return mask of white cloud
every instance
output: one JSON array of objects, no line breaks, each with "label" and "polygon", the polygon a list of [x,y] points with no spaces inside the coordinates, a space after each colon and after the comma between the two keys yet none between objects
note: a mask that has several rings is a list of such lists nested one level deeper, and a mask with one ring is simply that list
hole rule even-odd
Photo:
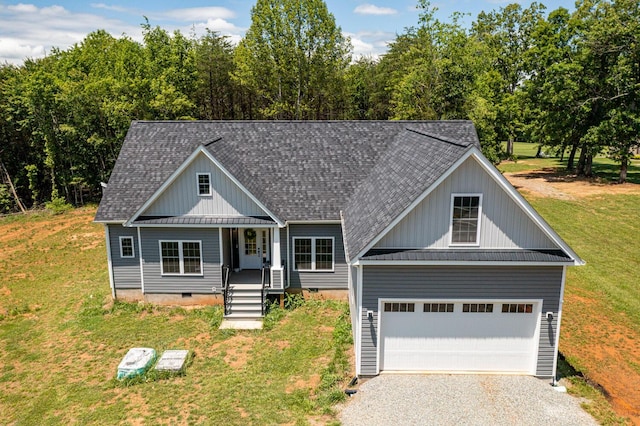
[{"label": "white cloud", "polygon": [[399,13],[396,9],[385,7],[381,7],[370,4],[361,4],[354,9],[354,13],[365,15],[393,15]]},{"label": "white cloud", "polygon": [[125,33],[135,37],[140,35],[140,27],[128,24],[119,20],[109,19],[98,15],[86,13],[73,13],[60,6],[39,7],[29,4],[19,4],[12,6],[0,6],[0,63],[8,62],[14,64],[20,64],[27,58],[37,58],[45,56],[54,47],[66,49],[74,44],[82,41],[89,33],[103,28],[116,37]]},{"label": "white cloud", "polygon": [[368,57],[377,58],[387,52],[386,51],[389,43],[395,40],[395,34],[393,33],[381,31],[363,31],[356,33],[344,33],[351,39],[351,43],[353,47],[353,55],[355,59],[362,57]]},{"label": "white cloud", "polygon": [[14,64],[18,64],[22,62],[22,58],[33,57],[39,57],[44,56],[45,50],[43,45],[32,45],[26,44],[21,40],[13,38],[0,38],[0,58],[2,58],[2,63],[7,62]]},{"label": "white cloud", "polygon": [[201,22],[205,20],[218,19],[230,19],[235,18],[235,12],[223,7],[199,7],[197,8],[187,8],[175,9],[164,12],[159,15],[165,18],[183,21],[197,22]]},{"label": "white cloud", "polygon": [[119,12],[124,12],[126,13],[131,11],[131,9],[128,9],[124,7],[112,5],[108,5],[104,3],[91,3],[90,5],[92,8],[101,9]]},{"label": "white cloud", "polygon": [[[82,41],[90,33],[99,29],[104,29],[115,37],[125,34],[137,41],[142,41],[142,32],[139,23],[143,23],[143,15],[148,16],[153,26],[157,22],[170,33],[177,29],[185,35],[194,34],[199,37],[204,34],[207,28],[229,37],[232,42],[236,43],[240,40],[246,29],[237,26],[228,20],[236,16],[234,12],[222,7],[181,8],[155,13],[146,13],[142,10],[117,6],[104,3],[92,3],[91,7],[95,9],[97,13],[76,13],[59,6],[38,7],[32,4],[21,4],[5,6],[0,3],[0,63],[6,62],[19,65],[27,58],[39,58],[44,56],[54,48],[66,49],[73,45]],[[98,9],[116,12],[126,15],[119,19],[110,19],[101,15]],[[133,24],[124,21],[136,22],[134,18],[138,18],[137,23]]]}]

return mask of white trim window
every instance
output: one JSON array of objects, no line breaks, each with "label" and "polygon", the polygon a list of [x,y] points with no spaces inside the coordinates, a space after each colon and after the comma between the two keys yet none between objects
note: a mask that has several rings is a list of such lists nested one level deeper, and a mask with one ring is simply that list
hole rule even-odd
[{"label": "white trim window", "polygon": [[135,258],[133,236],[119,236],[120,254],[120,258]]},{"label": "white trim window", "polygon": [[452,194],[451,201],[451,216],[450,231],[451,245],[479,245],[480,223],[482,204],[482,194]]},{"label": "white trim window", "polygon": [[212,196],[211,177],[211,173],[196,173],[196,178],[198,194],[200,196]]},{"label": "white trim window", "polygon": [[335,244],[334,237],[293,237],[294,250],[293,254],[294,260],[294,269],[297,271],[309,271],[330,272],[334,271],[334,258],[335,260],[334,250]]},{"label": "white trim window", "polygon": [[201,241],[175,241],[159,240],[161,267],[161,275],[203,275],[202,246]]}]

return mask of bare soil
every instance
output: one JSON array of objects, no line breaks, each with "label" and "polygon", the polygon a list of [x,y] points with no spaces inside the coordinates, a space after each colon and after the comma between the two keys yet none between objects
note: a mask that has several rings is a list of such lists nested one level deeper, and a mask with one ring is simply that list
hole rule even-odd
[{"label": "bare soil", "polygon": [[640,185],[631,183],[620,184],[608,182],[595,178],[584,178],[560,173],[554,168],[546,168],[538,170],[532,170],[523,172],[507,173],[503,174],[519,191],[523,191],[536,196],[551,197],[560,199],[573,200],[593,195],[616,194],[640,194]]}]

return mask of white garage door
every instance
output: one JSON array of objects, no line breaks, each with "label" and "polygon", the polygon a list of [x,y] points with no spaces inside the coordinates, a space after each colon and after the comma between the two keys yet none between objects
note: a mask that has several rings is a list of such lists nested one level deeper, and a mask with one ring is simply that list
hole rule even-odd
[{"label": "white garage door", "polygon": [[536,301],[408,301],[385,301],[381,303],[380,328],[380,370],[391,371],[503,372],[535,374],[535,369],[539,332],[540,302]]}]

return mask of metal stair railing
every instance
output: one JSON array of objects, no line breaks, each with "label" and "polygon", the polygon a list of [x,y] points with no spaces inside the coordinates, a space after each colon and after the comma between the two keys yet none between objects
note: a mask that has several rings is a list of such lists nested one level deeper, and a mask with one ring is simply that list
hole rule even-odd
[{"label": "metal stair railing", "polygon": [[229,314],[229,283],[230,267],[226,264],[223,268],[223,298],[224,312],[224,316]]}]

